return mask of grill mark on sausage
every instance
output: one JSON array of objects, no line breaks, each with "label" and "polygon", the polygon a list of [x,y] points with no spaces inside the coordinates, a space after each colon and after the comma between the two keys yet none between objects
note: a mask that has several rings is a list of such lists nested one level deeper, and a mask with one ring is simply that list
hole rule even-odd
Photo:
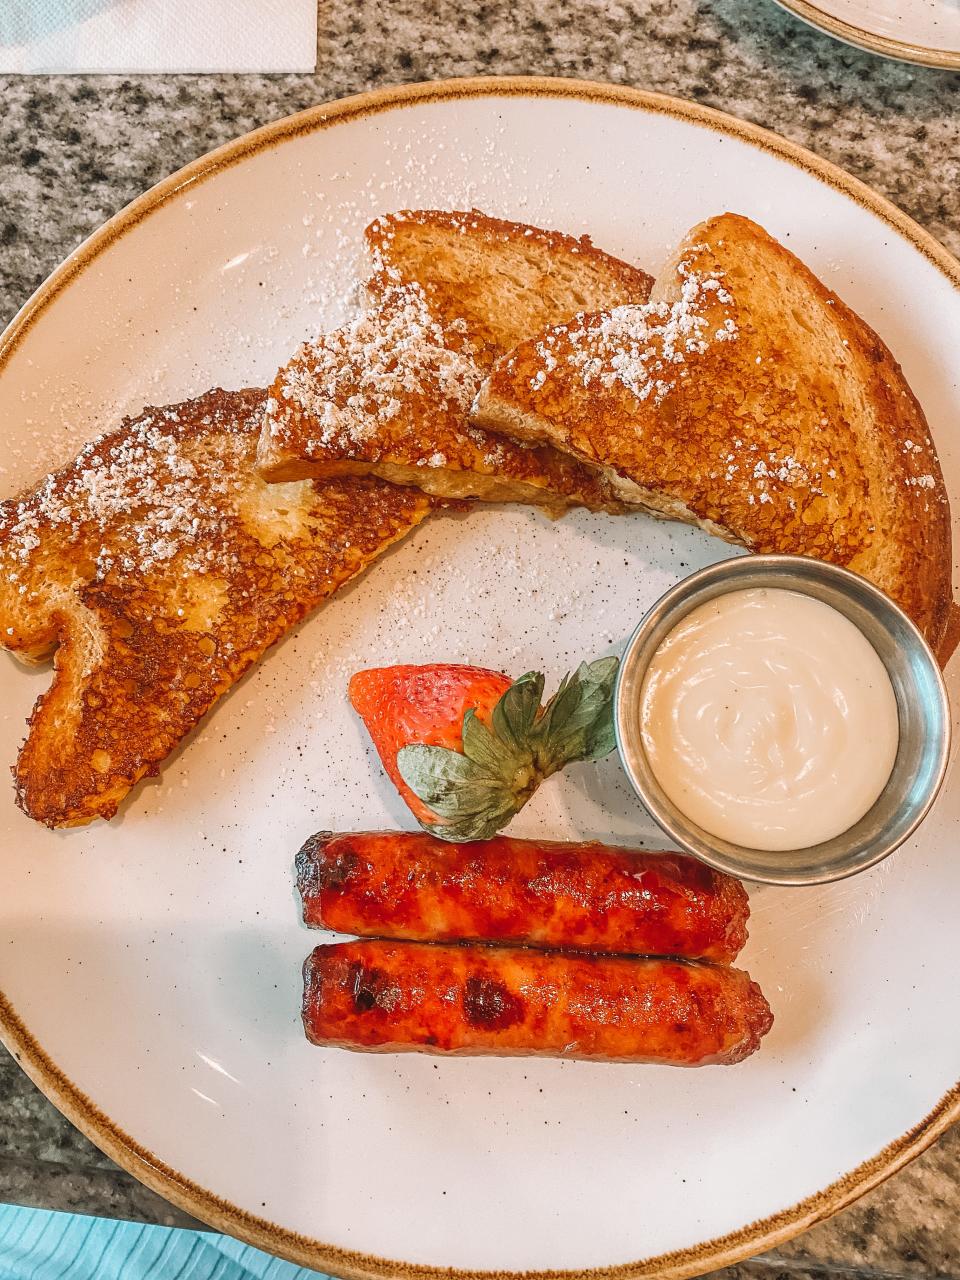
[{"label": "grill mark on sausage", "polygon": [[471,1026],[486,1030],[501,1030],[520,1022],[523,1017],[523,1001],[508,990],[504,984],[483,977],[469,977],[464,985],[463,1007],[466,1020]]},{"label": "grill mark on sausage", "polygon": [[359,1014],[377,1009],[393,1011],[401,997],[400,987],[388,975],[379,969],[366,967],[361,963],[356,963],[353,968],[350,986],[354,1008]]}]

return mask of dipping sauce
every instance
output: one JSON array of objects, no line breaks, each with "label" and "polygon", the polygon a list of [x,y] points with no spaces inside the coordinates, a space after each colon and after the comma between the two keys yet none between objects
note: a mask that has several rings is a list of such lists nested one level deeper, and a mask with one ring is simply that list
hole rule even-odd
[{"label": "dipping sauce", "polygon": [[896,697],[884,665],[868,640],[844,615],[818,599],[784,589],[755,588],[723,594],[690,612],[668,635],[652,658],[641,689],[641,736],[652,773],[675,806],[707,832],[747,848],[772,851],[805,848],[845,832],[869,810],[890,777],[898,748],[899,727]]}]

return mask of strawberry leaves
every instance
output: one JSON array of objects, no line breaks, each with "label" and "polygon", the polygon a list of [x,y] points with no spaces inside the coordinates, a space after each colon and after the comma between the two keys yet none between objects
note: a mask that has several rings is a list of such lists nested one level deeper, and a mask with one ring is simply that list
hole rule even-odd
[{"label": "strawberry leaves", "polygon": [[582,665],[563,680],[556,694],[541,708],[544,680],[542,673],[528,672],[508,688],[493,709],[488,727],[468,708],[462,722],[462,751],[421,744],[406,745],[397,752],[397,767],[404,782],[437,817],[437,823],[420,822],[432,834],[449,840],[466,841],[491,838],[523,807],[543,780],[573,761],[600,759],[614,750],[613,695],[618,659],[608,658]]}]

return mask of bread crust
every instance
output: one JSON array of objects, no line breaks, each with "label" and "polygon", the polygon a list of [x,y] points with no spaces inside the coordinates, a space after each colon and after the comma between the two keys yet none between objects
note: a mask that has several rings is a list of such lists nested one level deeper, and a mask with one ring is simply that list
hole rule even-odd
[{"label": "bread crust", "polygon": [[0,504],[0,637],[7,650],[36,662],[56,651],[53,684],[36,702],[14,773],[17,803],[28,815],[52,827],[80,825],[96,817],[109,818],[138,779],[157,772],[161,762],[225,691],[286,631],[429,514],[432,502],[420,492],[361,478],[269,486],[257,475],[253,462],[266,393],[212,391],[184,404],[148,410],[86,447],[76,459],[23,497]]},{"label": "bread crust", "polygon": [[808,555],[847,566],[880,586],[909,613],[943,662],[947,656],[952,587],[950,511],[943,478],[923,412],[895,359],[876,333],[789,251],[747,218],[727,213],[694,227],[657,279],[651,297],[654,311],[631,308],[585,316],[526,341],[497,363],[478,395],[472,415],[475,424],[529,443],[547,442],[623,481],[619,497],[667,517],[698,524],[754,551]]},{"label": "bread crust", "polygon": [[364,232],[374,265],[370,289],[377,295],[392,285],[416,282],[423,288],[429,308],[443,326],[463,321],[485,369],[519,342],[547,326],[565,321],[580,311],[647,301],[654,279],[643,270],[596,248],[588,235],[576,236],[494,217],[473,209],[467,211],[403,210],[376,218]]},{"label": "bread crust", "polygon": [[652,279],[645,273],[594,248],[589,239],[491,218],[476,211],[450,213],[423,209],[375,219],[365,232],[372,255],[371,308],[355,321],[302,346],[273,382],[257,458],[262,474],[271,480],[341,474],[371,474],[395,483],[413,484],[438,497],[531,503],[556,516],[575,504],[614,513],[626,509],[599,472],[548,446],[529,449],[468,426],[467,413],[486,371],[518,338],[587,307],[647,299]]}]

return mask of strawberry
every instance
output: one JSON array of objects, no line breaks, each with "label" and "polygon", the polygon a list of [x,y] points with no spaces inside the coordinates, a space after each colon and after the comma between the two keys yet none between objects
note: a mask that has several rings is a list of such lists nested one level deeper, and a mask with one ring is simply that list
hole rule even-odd
[{"label": "strawberry", "polygon": [[411,743],[428,744],[458,752],[462,750],[462,726],[466,711],[471,708],[482,722],[488,723],[494,707],[512,683],[508,677],[479,667],[451,664],[434,664],[427,666],[400,666],[370,669],[356,673],[349,682],[348,696],[371,736],[385,770],[407,805],[423,825],[435,820],[435,816],[404,781],[397,765],[398,752]]},{"label": "strawberry", "polygon": [[505,826],[546,778],[574,760],[599,759],[615,748],[612,702],[618,659],[610,658],[583,665],[563,680],[557,693],[542,707],[544,677],[531,671],[514,682],[497,672],[469,666],[440,664],[373,669],[354,674],[349,685],[349,698],[368,729],[385,769],[420,824],[434,835],[453,841],[488,839]]}]

